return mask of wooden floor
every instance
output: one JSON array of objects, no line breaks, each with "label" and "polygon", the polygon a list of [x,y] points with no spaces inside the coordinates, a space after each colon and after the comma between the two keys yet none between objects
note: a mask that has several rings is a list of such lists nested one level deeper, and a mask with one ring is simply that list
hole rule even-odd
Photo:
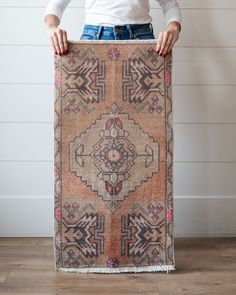
[{"label": "wooden floor", "polygon": [[175,250],[176,270],[169,273],[163,272],[148,273],[102,274],[61,273],[54,270],[53,251],[53,238],[0,238],[0,294],[12,294],[23,295],[30,294],[34,295],[41,294],[65,294],[69,295],[108,294],[136,295],[140,294],[145,295],[194,295],[236,295],[236,238],[175,238]]}]

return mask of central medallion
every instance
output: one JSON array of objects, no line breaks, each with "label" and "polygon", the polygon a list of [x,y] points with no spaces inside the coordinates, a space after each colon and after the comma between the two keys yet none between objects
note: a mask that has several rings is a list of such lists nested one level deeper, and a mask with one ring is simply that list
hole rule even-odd
[{"label": "central medallion", "polygon": [[128,114],[121,112],[121,108],[114,104],[109,108],[109,112],[103,114],[88,128],[78,136],[77,136],[70,143],[70,171],[73,172],[95,192],[106,202],[106,207],[113,213],[120,207],[123,200],[140,185],[151,177],[153,173],[159,171],[159,144],[147,133],[134,120],[129,118]]}]

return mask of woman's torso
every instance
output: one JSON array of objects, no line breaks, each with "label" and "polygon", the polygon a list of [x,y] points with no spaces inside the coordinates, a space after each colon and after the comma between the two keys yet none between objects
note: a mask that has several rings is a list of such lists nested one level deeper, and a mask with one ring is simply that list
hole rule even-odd
[{"label": "woman's torso", "polygon": [[93,24],[108,25],[113,26],[111,25],[134,24],[139,24],[148,23],[152,21],[152,19],[149,13],[150,9],[149,0],[86,0],[85,4],[84,17],[84,24]]}]

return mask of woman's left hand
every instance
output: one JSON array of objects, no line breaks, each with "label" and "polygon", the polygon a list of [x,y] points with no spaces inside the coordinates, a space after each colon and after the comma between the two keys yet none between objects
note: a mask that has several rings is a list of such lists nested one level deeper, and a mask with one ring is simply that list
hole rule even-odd
[{"label": "woman's left hand", "polygon": [[164,32],[160,32],[158,38],[156,50],[159,54],[160,55],[165,57],[171,50],[173,46],[177,41],[179,37],[179,34],[181,30],[181,26],[179,22],[175,21],[171,21]]}]

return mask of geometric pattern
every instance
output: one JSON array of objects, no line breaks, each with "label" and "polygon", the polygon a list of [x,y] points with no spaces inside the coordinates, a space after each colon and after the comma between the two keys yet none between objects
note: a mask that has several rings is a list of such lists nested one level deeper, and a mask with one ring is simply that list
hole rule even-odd
[{"label": "geometric pattern", "polygon": [[172,114],[172,86],[171,82],[172,52],[162,58],[155,50],[157,40],[149,39],[144,40],[135,39],[131,40],[89,40],[69,41],[69,54],[62,56],[54,55],[54,240],[55,270],[60,271],[117,273],[121,272],[166,271],[175,270],[173,224],[173,137]]},{"label": "geometric pattern", "polygon": [[[163,63],[158,63],[157,57],[153,48],[149,48],[145,51],[138,47],[134,51],[132,55],[129,59],[123,61],[122,67],[123,91],[123,100],[126,100],[133,104],[136,111],[143,111],[145,107],[150,105],[150,103],[147,99],[150,93],[164,95],[164,84],[161,78],[165,69]],[[148,59],[150,60],[150,65],[144,62]],[[150,107],[148,109],[150,112]]]},{"label": "geometric pattern", "polygon": [[[127,214],[127,216],[122,216],[121,221],[121,233],[122,231],[121,245],[122,255],[126,255],[130,256],[133,263],[137,266],[141,265],[147,259],[148,264],[152,264],[157,263],[156,259],[158,259],[158,263],[164,262],[164,257],[159,256],[164,252],[158,249],[164,249],[164,238],[163,234],[165,225],[164,206],[160,203],[152,203],[148,204],[147,208],[143,208],[141,204],[137,203],[132,207],[132,212]],[[153,209],[158,212],[154,217],[153,213]],[[159,255],[153,255],[158,253]]]},{"label": "geometric pattern", "polygon": [[[63,251],[68,255],[65,258],[65,266],[68,267],[78,267],[85,262],[87,264],[93,264],[93,258],[99,255],[104,253],[104,216],[97,213],[96,212],[92,205],[88,203],[85,207],[79,209],[81,210],[76,210],[76,213],[73,218],[69,218],[70,214],[68,210],[71,206],[69,202],[67,202],[63,205],[64,210],[62,214],[62,230],[63,234],[62,247]],[[79,208],[80,204],[74,202],[73,206],[77,205]]]},{"label": "geometric pattern", "polygon": [[92,103],[95,102],[99,103],[104,97],[105,87],[105,75],[104,77],[105,69],[105,65],[104,61],[100,61],[95,59],[87,59],[77,67],[71,69],[66,65],[63,66],[63,69],[66,75],[65,78],[65,84],[70,85],[70,88],[65,91],[64,94],[65,95],[72,92],[79,94],[81,98],[86,104],[90,102]]},{"label": "geometric pattern", "polygon": [[146,52],[147,57],[142,57],[143,52],[139,48],[136,50],[139,53],[136,58],[136,51],[133,56],[127,60],[123,61],[123,99],[132,102],[141,102],[147,98],[150,92],[159,93],[163,95],[164,93],[164,88],[160,78],[162,73],[164,70],[164,65],[162,64],[157,65],[157,67],[151,67],[143,61],[148,57],[150,50]]},{"label": "geometric pattern", "polygon": [[[128,255],[133,257],[137,256],[139,257],[145,253],[150,246],[156,246],[164,248],[164,241],[162,233],[165,225],[164,210],[164,206],[160,203],[156,205],[150,203],[147,207],[152,207],[156,206],[159,212],[158,218],[156,218],[153,224],[153,219],[149,220],[148,216],[152,216],[151,210],[146,210],[139,205],[141,204],[137,204],[132,208],[132,212],[126,216],[122,216],[121,221],[121,232],[126,234],[123,235],[121,240],[122,244],[122,255],[128,254]],[[135,231],[132,229],[135,228]],[[156,219],[158,219],[157,223]]]},{"label": "geometric pattern", "polygon": [[[159,171],[159,143],[154,141],[133,119],[130,119],[128,114],[122,112],[122,108],[119,108],[115,103],[108,110],[88,128],[70,143],[70,171],[75,172],[77,176],[95,191],[100,198],[107,203],[106,206],[113,214],[120,206],[126,195],[127,196],[145,181],[154,173]],[[136,175],[135,171],[140,169],[144,173]],[[139,138],[140,146],[135,144],[136,138]]]}]

